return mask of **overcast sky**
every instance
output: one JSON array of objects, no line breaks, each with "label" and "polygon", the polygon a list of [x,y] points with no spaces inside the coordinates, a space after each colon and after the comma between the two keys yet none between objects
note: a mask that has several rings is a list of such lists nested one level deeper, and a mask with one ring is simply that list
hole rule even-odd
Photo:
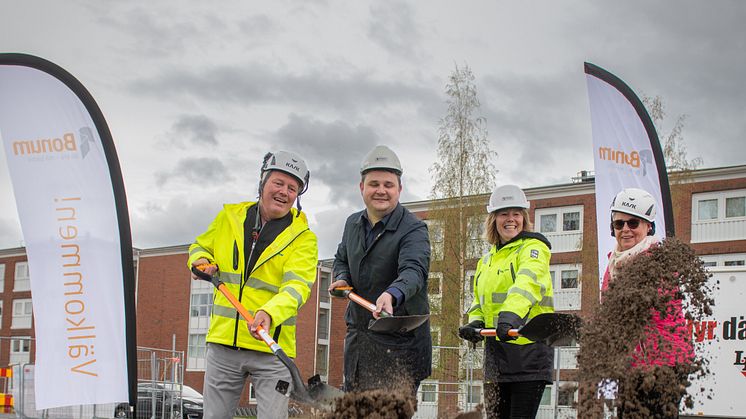
[{"label": "overcast sky", "polygon": [[[135,247],[146,248],[190,243],[208,224],[224,203],[255,199],[261,157],[269,150],[293,150],[305,158],[312,173],[309,191],[301,200],[319,240],[321,258],[333,256],[346,216],[363,207],[358,188],[359,163],[375,144],[387,144],[398,153],[405,170],[402,202],[426,199],[432,186],[428,169],[436,161],[437,125],[446,112],[445,84],[455,65],[468,64],[473,70],[491,145],[496,152],[497,181],[527,187],[566,183],[580,170],[592,170],[591,129],[583,62],[589,61],[621,77],[639,96],[663,96],[671,125],[678,115],[687,115],[683,134],[690,158],[702,157],[705,168],[746,164],[746,24],[746,1],[419,1],[214,2],[178,1],[19,1],[0,2],[0,52],[30,53],[54,62],[73,74],[92,93],[109,124],[122,166]],[[0,160],[0,249],[24,244],[4,156]]]}]

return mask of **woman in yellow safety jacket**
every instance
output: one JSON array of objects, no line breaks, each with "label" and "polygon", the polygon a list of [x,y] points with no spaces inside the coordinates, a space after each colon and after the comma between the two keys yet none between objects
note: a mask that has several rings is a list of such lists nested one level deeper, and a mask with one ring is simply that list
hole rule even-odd
[{"label": "woman in yellow safety jacket", "polygon": [[514,185],[504,185],[493,190],[487,209],[486,237],[492,246],[489,252],[478,261],[473,285],[474,299],[468,312],[469,324],[459,328],[459,337],[476,343],[484,339],[478,331],[483,328],[496,328],[497,338],[489,337],[485,339],[484,387],[486,410],[489,418],[532,418],[536,416],[545,386],[551,382],[551,373],[553,366],[553,351],[546,343],[532,341],[524,337],[513,337],[508,335],[508,330],[518,328],[537,315],[554,312],[552,280],[549,273],[550,243],[543,235],[531,232],[532,228],[528,212],[529,204],[522,190]]}]

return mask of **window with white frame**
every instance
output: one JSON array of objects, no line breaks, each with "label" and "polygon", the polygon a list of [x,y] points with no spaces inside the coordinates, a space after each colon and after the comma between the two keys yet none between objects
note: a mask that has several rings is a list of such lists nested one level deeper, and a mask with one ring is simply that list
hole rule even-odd
[{"label": "window with white frame", "polygon": [[5,264],[0,264],[0,293],[4,292],[4,287],[5,269]]},{"label": "window with white frame", "polygon": [[746,253],[734,253],[730,254],[704,255],[700,256],[700,258],[703,262],[705,267],[728,266],[746,266]]},{"label": "window with white frame", "polygon": [[478,384],[466,385],[466,402],[473,405],[482,403],[482,396],[483,392],[481,383],[476,383]]},{"label": "window with white frame", "polygon": [[557,264],[549,266],[549,271],[552,281],[554,296],[554,305],[556,310],[579,310],[581,307],[581,282],[580,280],[582,271],[581,264]]},{"label": "window with white frame", "polygon": [[439,363],[440,357],[440,327],[434,326],[436,327],[431,327],[432,351],[432,367],[437,368]]},{"label": "window with white frame", "polygon": [[466,257],[471,259],[480,257],[490,249],[490,244],[483,238],[485,226],[485,216],[471,216],[467,218],[467,233],[468,237],[466,251]]},{"label": "window with white frame", "polygon": [[463,297],[463,308],[464,312],[468,311],[474,299],[474,279],[476,272],[475,270],[470,270],[465,273]]},{"label": "window with white frame", "polygon": [[17,337],[11,339],[10,344],[10,353],[9,364],[15,364],[28,363],[30,360],[30,337]]},{"label": "window with white frame", "polygon": [[12,321],[11,326],[12,329],[30,329],[32,325],[32,299],[17,299],[13,301]]},{"label": "window with white frame", "polygon": [[575,206],[557,207],[536,209],[535,213],[536,229],[545,236],[552,244],[552,252],[556,253],[581,250],[582,246],[583,216],[583,205],[577,205]]},{"label": "window with white frame", "polygon": [[572,407],[576,406],[578,398],[578,382],[562,381],[558,382],[558,393],[557,402],[558,406],[568,407]]},{"label": "window with white frame", "polygon": [[431,248],[431,260],[438,261],[443,259],[444,253],[444,228],[442,220],[424,220],[428,227],[429,237]]},{"label": "window with white frame", "polygon": [[30,277],[27,262],[16,262],[15,267],[14,280],[14,284],[13,291],[17,292],[30,290]]},{"label": "window with white frame", "polygon": [[3,300],[0,300],[0,325],[2,325],[3,306]]},{"label": "window with white frame", "polygon": [[418,391],[420,399],[419,402],[423,404],[437,404],[438,398],[438,384],[435,382],[423,382],[420,386]]},{"label": "window with white frame", "polygon": [[428,275],[428,297],[430,305],[431,312],[434,314],[438,314],[440,311],[442,292],[443,272],[430,272]]},{"label": "window with white frame", "polygon": [[206,350],[206,333],[190,333],[188,337],[187,360],[187,364],[186,366],[188,370],[205,370]]},{"label": "window with white frame", "polygon": [[206,343],[205,339],[209,327],[213,298],[213,286],[205,281],[191,281],[188,340],[186,369],[191,370],[205,370]]},{"label": "window with white frame", "polygon": [[329,336],[329,325],[330,320],[329,309],[319,307],[318,326],[318,339],[323,340],[328,342]]},{"label": "window with white frame", "polygon": [[746,189],[732,190],[692,194],[692,228],[691,239],[693,243],[736,240],[743,240],[746,236]]}]

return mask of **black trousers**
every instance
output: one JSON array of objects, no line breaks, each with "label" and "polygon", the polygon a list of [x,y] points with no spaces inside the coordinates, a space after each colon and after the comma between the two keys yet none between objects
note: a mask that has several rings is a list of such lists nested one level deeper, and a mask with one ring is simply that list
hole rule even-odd
[{"label": "black trousers", "polygon": [[536,417],[543,393],[546,385],[546,381],[541,380],[537,381],[514,382],[500,383],[484,383],[485,406],[488,419],[532,419]]}]

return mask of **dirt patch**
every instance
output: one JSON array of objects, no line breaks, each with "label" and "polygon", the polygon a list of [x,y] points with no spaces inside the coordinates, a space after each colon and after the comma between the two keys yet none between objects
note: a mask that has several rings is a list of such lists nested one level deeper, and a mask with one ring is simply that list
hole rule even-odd
[{"label": "dirt patch", "polygon": [[405,395],[410,392],[395,392],[388,390],[370,390],[370,391],[346,393],[343,397],[335,400],[334,409],[330,412],[324,413],[321,417],[325,419],[355,419],[359,418],[382,419],[409,419],[414,415],[416,403],[415,399],[411,396]]},{"label": "dirt patch", "polygon": [[[678,359],[687,358],[681,349],[671,344],[670,340],[673,335],[682,336],[691,342],[691,331],[687,328],[668,326],[661,332],[651,325],[656,312],[662,317],[673,313],[672,302],[683,299],[687,321],[698,321],[711,314],[711,293],[707,284],[708,274],[690,247],[675,239],[669,239],[636,257],[619,269],[609,287],[603,294],[602,305],[584,322],[578,356],[579,379],[581,386],[579,405],[586,417],[602,417],[604,408],[603,403],[597,397],[598,383],[605,379],[615,379],[620,387],[615,401],[606,401],[608,407],[621,409],[625,418],[676,417],[682,396],[688,406],[692,404],[691,396],[686,394],[691,378],[710,374],[706,360],[697,358],[672,365],[657,365],[649,359],[641,361],[648,353],[667,354]],[[655,352],[644,352],[653,345]],[[690,391],[705,391],[703,388]]]}]

